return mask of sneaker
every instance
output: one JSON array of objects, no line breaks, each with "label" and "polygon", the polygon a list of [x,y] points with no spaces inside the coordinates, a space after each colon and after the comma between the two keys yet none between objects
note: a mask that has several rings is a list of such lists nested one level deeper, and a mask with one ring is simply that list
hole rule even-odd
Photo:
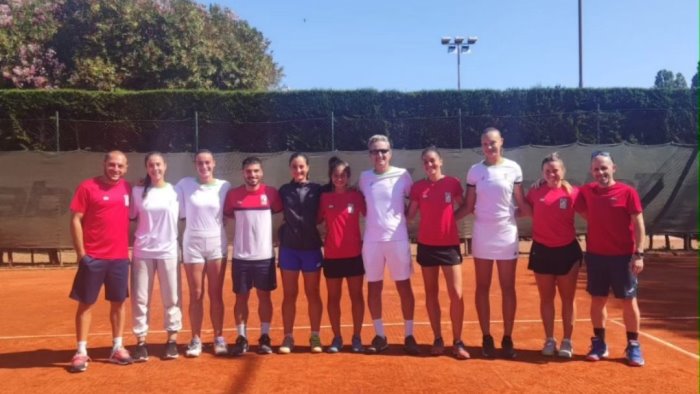
[{"label": "sneaker", "polygon": [[236,340],[234,345],[230,349],[230,355],[235,356],[239,356],[244,354],[248,351],[249,347],[248,341],[246,337],[239,335]]},{"label": "sneaker", "polygon": [[258,348],[257,353],[262,355],[267,354],[271,354],[273,351],[271,344],[271,340],[268,334],[262,334],[258,342]]},{"label": "sneaker", "polygon": [[288,335],[284,337],[282,344],[277,351],[281,354],[288,354],[292,352],[294,348],[294,340],[292,336]]},{"label": "sneaker", "polygon": [[438,337],[437,339],[436,337],[432,346],[430,354],[434,356],[438,356],[443,354],[444,352],[444,342],[442,337]]},{"label": "sneaker", "polygon": [[223,339],[219,338],[215,339],[213,346],[214,348],[214,355],[217,356],[224,356],[228,355],[228,347],[226,343]]},{"label": "sneaker", "polygon": [[607,358],[609,354],[608,352],[608,348],[604,341],[599,338],[595,336],[591,338],[591,346],[589,352],[586,356],[586,360],[591,361],[598,361],[602,359]]},{"label": "sneaker", "polygon": [[407,354],[412,355],[417,355],[421,352],[416,341],[413,335],[410,335],[405,337],[404,348],[404,350]]},{"label": "sneaker", "polygon": [[646,363],[642,355],[640,343],[635,340],[630,340],[625,350],[625,357],[627,361],[629,366],[637,366],[641,367]]},{"label": "sneaker", "polygon": [[187,348],[186,353],[185,352],[186,357],[195,358],[200,356],[202,352],[202,344],[200,340],[198,340],[192,339]]},{"label": "sneaker", "polygon": [[558,351],[558,356],[564,358],[569,358],[569,359],[573,357],[573,348],[571,340],[567,339],[563,339],[561,343],[561,345]]},{"label": "sneaker", "polygon": [[166,360],[170,360],[178,358],[179,356],[177,345],[176,341],[167,341],[165,345],[165,350],[163,358]]},{"label": "sneaker", "polygon": [[91,361],[87,354],[77,353],[72,357],[70,368],[70,372],[82,372],[86,371],[88,366],[88,362]]},{"label": "sneaker", "polygon": [[482,344],[482,355],[487,358],[495,358],[495,346],[493,337],[491,335],[487,335],[483,337]]},{"label": "sneaker", "polygon": [[139,342],[136,346],[133,351],[132,357],[135,363],[136,362],[144,362],[148,360],[148,351],[147,346],[145,342]]},{"label": "sneaker", "polygon": [[376,335],[373,339],[369,347],[365,348],[368,353],[374,354],[382,352],[388,349],[389,347],[386,336],[382,336]]},{"label": "sneaker", "polygon": [[327,349],[328,354],[329,353],[337,353],[341,351],[343,346],[343,342],[342,337],[334,337],[331,344]]},{"label": "sneaker", "polygon": [[352,352],[356,353],[360,353],[365,351],[361,338],[358,336],[353,336],[351,346]]},{"label": "sneaker", "polygon": [[133,363],[133,360],[128,351],[124,347],[120,347],[119,349],[113,350],[109,358],[110,362],[121,365],[128,365]]},{"label": "sneaker", "polygon": [[501,354],[503,358],[508,359],[512,359],[516,358],[517,354],[514,348],[514,346],[513,342],[511,338],[507,336],[504,336],[501,343]]},{"label": "sneaker", "polygon": [[557,344],[555,339],[553,338],[547,338],[541,351],[542,355],[547,356],[554,356],[557,352]]},{"label": "sneaker", "polygon": [[459,360],[465,360],[470,358],[470,355],[466,349],[464,344],[460,339],[459,341],[455,341],[454,345],[453,343],[452,353],[455,358]]},{"label": "sneaker", "polygon": [[317,334],[312,334],[310,337],[309,341],[310,345],[310,349],[311,353],[320,353],[323,351],[320,338]]}]

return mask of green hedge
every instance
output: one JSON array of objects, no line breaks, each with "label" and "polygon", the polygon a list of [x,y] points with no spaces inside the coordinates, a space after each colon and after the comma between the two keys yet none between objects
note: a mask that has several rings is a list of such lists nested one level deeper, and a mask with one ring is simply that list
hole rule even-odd
[{"label": "green hedge", "polygon": [[427,91],[409,93],[371,90],[339,91],[248,92],[232,91],[189,91],[167,90],[112,93],[70,90],[0,90],[0,150],[58,150],[83,149],[101,151],[117,148],[129,151],[191,151],[197,146],[219,151],[291,151],[364,150],[367,137],[376,133],[389,134],[397,148],[417,149],[432,144],[448,148],[479,146],[479,132],[489,125],[500,128],[509,147],[527,144],[554,145],[576,142],[593,143],[612,143],[624,141],[645,144],[672,142],[697,144],[698,103],[695,89],[538,89],[525,90]]}]

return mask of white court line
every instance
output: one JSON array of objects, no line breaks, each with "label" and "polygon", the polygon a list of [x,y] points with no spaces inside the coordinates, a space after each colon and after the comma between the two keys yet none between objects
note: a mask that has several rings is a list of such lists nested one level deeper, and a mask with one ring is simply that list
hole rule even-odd
[{"label": "white court line", "polygon": [[[0,340],[32,339],[51,338],[75,337],[74,333],[68,334],[54,334],[32,335],[6,336],[0,336]],[[681,317],[645,318],[641,318],[641,320],[662,320],[698,320],[700,317],[696,316],[685,316]],[[515,323],[524,324],[541,323],[541,319],[523,319],[519,320],[515,320]],[[390,327],[403,326],[404,322],[384,322],[384,327]],[[89,336],[112,336],[111,332],[102,332],[90,333]],[[150,330],[149,334],[161,334],[166,333],[166,330]],[[428,322],[414,321],[414,325],[426,326],[431,324]],[[294,329],[306,330],[310,330],[310,326],[295,326]],[[581,319],[576,319],[576,322],[590,322],[590,318],[583,318]],[[223,332],[235,332],[236,328],[224,328]],[[341,328],[352,328],[353,324],[341,324]],[[616,320],[621,320],[621,318],[609,318],[608,320],[620,325]],[[463,324],[478,324],[478,321],[463,321]],[[259,331],[259,328],[253,327],[247,327],[247,331]],[[213,329],[202,329],[202,333],[212,333]],[[271,330],[280,331],[284,329],[281,327],[271,327]],[[441,325],[451,325],[451,321],[442,321]],[[372,323],[364,323],[362,327],[373,327]],[[321,325],[321,329],[330,329],[331,325]],[[490,320],[494,324],[502,323],[502,320]],[[186,333],[191,332],[191,330],[183,329],[179,333]],[[561,319],[555,319],[555,322],[561,322]],[[689,353],[697,358],[699,356]]]},{"label": "white court line", "polygon": [[[640,330],[639,334],[654,341],[693,358],[696,360],[700,360],[700,355],[685,350],[669,342],[659,338],[655,336],[644,332]],[[608,320],[614,324],[615,324],[624,328],[626,326],[622,323],[613,319]]]}]

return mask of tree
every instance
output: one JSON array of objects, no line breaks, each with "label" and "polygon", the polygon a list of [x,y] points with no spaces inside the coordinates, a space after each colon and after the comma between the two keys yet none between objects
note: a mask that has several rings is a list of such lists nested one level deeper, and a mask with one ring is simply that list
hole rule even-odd
[{"label": "tree", "polygon": [[700,62],[699,60],[697,67],[695,75],[692,77],[691,84],[691,88],[695,89],[699,87],[699,84],[698,75],[700,72]]},{"label": "tree", "polygon": [[[237,17],[231,10],[217,6],[206,7],[192,0],[35,0],[31,1],[14,1],[7,5],[0,5],[0,69],[2,76],[0,87],[55,87],[109,90],[118,89],[198,88],[239,89],[268,89],[276,86],[282,78],[282,69],[275,63],[269,50],[269,43],[262,34]],[[37,15],[46,21],[37,22]]]},{"label": "tree", "polygon": [[685,77],[680,73],[674,75],[672,71],[664,69],[658,71],[655,79],[654,88],[671,89],[683,89],[688,87]]}]

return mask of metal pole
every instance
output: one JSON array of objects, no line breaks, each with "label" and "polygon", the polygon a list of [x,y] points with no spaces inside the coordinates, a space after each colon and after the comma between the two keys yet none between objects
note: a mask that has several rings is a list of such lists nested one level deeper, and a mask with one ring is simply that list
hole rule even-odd
[{"label": "metal pole", "polygon": [[461,89],[461,79],[460,70],[461,60],[460,62],[461,54],[461,44],[457,44],[457,73],[458,91],[462,90]]},{"label": "metal pole", "polygon": [[331,111],[331,150],[334,151],[336,150],[335,147],[334,125],[334,113],[335,112]]},{"label": "metal pole", "polygon": [[600,106],[598,102],[597,107],[596,117],[597,123],[597,143],[600,144],[601,142],[600,122]]},{"label": "metal pole", "polygon": [[199,152],[199,130],[198,113],[199,112],[195,111],[195,154],[198,150]]},{"label": "metal pole", "polygon": [[59,115],[59,111],[55,111],[55,118],[56,138],[56,152],[60,152],[60,134]]},{"label": "metal pole", "polygon": [[459,142],[460,150],[464,149],[463,148],[463,141],[462,122],[462,112],[460,107],[458,110],[458,118],[459,138]]},{"label": "metal pole", "polygon": [[583,89],[583,66],[582,31],[582,0],[578,0],[578,32],[579,54],[579,83],[578,87]]}]

